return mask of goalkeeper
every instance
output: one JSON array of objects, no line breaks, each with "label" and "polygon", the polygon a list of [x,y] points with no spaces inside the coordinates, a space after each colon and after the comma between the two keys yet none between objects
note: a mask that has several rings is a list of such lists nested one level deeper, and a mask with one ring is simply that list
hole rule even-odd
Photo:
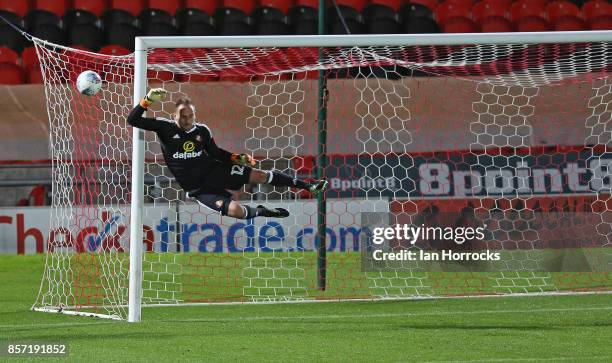
[{"label": "goalkeeper", "polygon": [[186,192],[188,197],[193,198],[203,205],[221,214],[241,219],[248,219],[260,216],[265,217],[286,217],[290,214],[286,209],[280,208],[271,209],[261,205],[255,207],[243,205],[231,199],[232,194],[227,190],[237,190],[246,184],[265,183],[275,186],[295,187],[307,190],[316,195],[324,191],[327,186],[327,180],[320,180],[312,184],[276,171],[266,171],[253,168],[255,161],[249,154],[233,154],[217,146],[207,125],[195,122],[195,108],[190,98],[181,98],[176,101],[173,120],[161,118],[147,118],[142,116],[145,110],[153,103],[165,97],[166,91],[161,88],[150,89],[147,95],[130,113],[127,120],[130,125],[146,130],[153,131],[157,134],[166,164],[180,185]]}]

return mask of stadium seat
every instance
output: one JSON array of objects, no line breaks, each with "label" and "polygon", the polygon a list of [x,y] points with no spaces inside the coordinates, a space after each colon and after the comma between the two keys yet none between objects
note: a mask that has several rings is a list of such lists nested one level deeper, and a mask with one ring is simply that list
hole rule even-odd
[{"label": "stadium seat", "polygon": [[286,21],[268,20],[264,20],[256,24],[256,35],[287,35],[292,34],[291,29]]},{"label": "stadium seat", "polygon": [[510,32],[513,30],[512,25],[509,20],[503,17],[499,16],[489,16],[480,20],[479,25],[481,33],[497,33]]},{"label": "stadium seat", "polygon": [[32,0],[32,9],[48,11],[60,17],[64,16],[64,14],[67,8],[67,0]]},{"label": "stadium seat", "polygon": [[75,24],[68,33],[68,43],[72,46],[78,45],[92,51],[98,51],[103,43],[103,35],[101,29],[94,25],[90,24]]},{"label": "stadium seat", "polygon": [[434,16],[434,12],[426,6],[419,4],[405,4],[400,8],[399,13],[400,21],[403,22],[408,19],[415,18],[419,18],[432,19],[433,21]]},{"label": "stadium seat", "polygon": [[11,49],[7,47],[0,47],[0,63],[11,63],[18,64],[19,60],[19,56],[18,53]]},{"label": "stadium seat", "polygon": [[458,18],[465,18],[469,20],[471,17],[471,6],[463,3],[454,3],[449,1],[445,1],[445,2],[439,5],[438,6],[435,11],[435,17],[437,22],[443,27],[445,22],[449,19],[457,17]]},{"label": "stadium seat", "polygon": [[36,66],[29,69],[25,70],[25,79],[28,84],[43,84],[44,82],[43,75],[39,65]]},{"label": "stadium seat", "polygon": [[175,14],[181,7],[181,1],[177,0],[148,0],[147,8],[151,9],[162,10],[170,14]]},{"label": "stadium seat", "polygon": [[509,18],[509,8],[511,1],[489,0],[483,0],[474,4],[472,10],[473,20],[478,24],[480,24],[482,20],[488,17],[496,17]]},{"label": "stadium seat", "polygon": [[601,16],[591,19],[591,20],[588,24],[590,29],[593,30],[612,30],[612,16],[607,16],[603,15],[605,16]]},{"label": "stadium seat", "polygon": [[199,9],[193,8],[183,8],[176,13],[175,18],[177,22],[177,26],[181,29],[190,23],[207,23],[211,22],[212,17],[207,13]]},{"label": "stadium seat", "polygon": [[[357,12],[362,13],[366,5],[367,1],[365,0],[335,0],[338,6],[342,11],[342,8],[348,8],[355,9]],[[329,11],[328,13],[330,16],[335,13],[335,11],[333,12]],[[332,7],[330,7],[330,10],[335,9]]]},{"label": "stadium seat", "polygon": [[514,27],[515,31],[522,32],[533,32],[550,31],[551,29],[550,25],[544,18],[536,16],[530,16],[528,17],[524,17],[515,22],[514,23]]},{"label": "stadium seat", "polygon": [[245,35],[253,35],[253,29],[250,23],[245,22],[241,21],[226,21],[221,24],[218,29],[220,35],[232,36]]},{"label": "stadium seat", "polygon": [[252,13],[256,6],[256,0],[222,0],[221,2],[222,4],[221,9],[233,9],[241,11],[248,16]]},{"label": "stadium seat", "polygon": [[65,45],[66,43],[65,33],[63,29],[56,25],[50,24],[42,24],[30,29],[30,34],[33,36],[56,44]]},{"label": "stadium seat", "polygon": [[113,44],[121,46],[132,51],[134,50],[134,38],[140,34],[140,30],[136,26],[129,24],[113,24],[105,28],[105,34],[106,44]]},{"label": "stadium seat", "polygon": [[117,45],[107,45],[101,48],[100,47],[99,53],[108,55],[117,56],[127,55],[131,53],[129,50],[121,46]]},{"label": "stadium seat", "polygon": [[363,16],[365,24],[368,24],[376,20],[388,19],[393,20],[397,22],[398,18],[397,11],[393,8],[386,5],[376,4],[372,3],[372,4],[367,5],[363,12]]},{"label": "stadium seat", "polygon": [[53,13],[45,10],[32,10],[26,15],[25,20],[28,29],[32,29],[38,26],[45,25],[49,25],[60,26],[61,22],[60,17]]},{"label": "stadium seat", "polygon": [[538,17],[545,18],[545,12],[546,0],[516,0],[510,7],[510,21],[515,22],[527,17]]},{"label": "stadium seat", "polygon": [[306,7],[315,8],[313,9],[318,9],[319,5],[319,0],[295,0],[295,2],[294,6],[301,7],[301,6]]},{"label": "stadium seat", "polygon": [[295,6],[289,9],[288,15],[290,23],[294,24],[299,21],[316,20],[318,19],[318,12],[317,8],[310,7],[306,6]]},{"label": "stadium seat", "polygon": [[12,27],[8,25],[0,25],[0,46],[9,48],[13,50],[18,53],[20,53],[24,47],[25,39],[23,36]]},{"label": "stadium seat", "polygon": [[582,31],[587,29],[587,26],[583,19],[573,16],[564,16],[556,19],[556,20],[553,24],[553,29],[556,31]]},{"label": "stadium seat", "polygon": [[574,4],[568,1],[562,0],[557,0],[547,4],[545,9],[546,11],[546,18],[551,24],[555,24],[559,18],[564,17],[576,17],[576,18],[580,16],[580,9]]},{"label": "stadium seat", "polygon": [[252,24],[252,19],[243,11],[238,9],[232,8],[219,8],[216,12],[214,16],[215,21],[219,28],[223,26],[226,22],[231,23],[244,23],[250,25]]},{"label": "stadium seat", "polygon": [[117,24],[126,24],[135,25],[137,22],[135,16],[128,12],[124,10],[118,9],[108,9],[103,15],[102,20],[105,27]]},{"label": "stadium seat", "polygon": [[206,13],[210,16],[212,16],[215,12],[217,6],[216,1],[206,0],[185,0],[185,3],[184,8],[193,9],[197,9],[202,11]]},{"label": "stadium seat", "polygon": [[293,1],[289,0],[259,0],[258,3],[258,7],[265,8],[271,8],[276,9],[285,14],[288,14],[290,8],[291,8]]},{"label": "stadium seat", "polygon": [[591,22],[594,19],[601,16],[612,16],[612,4],[611,4],[605,0],[592,0],[585,3],[582,7],[582,13],[584,18],[587,22]]},{"label": "stadium seat", "polygon": [[96,15],[88,11],[72,9],[67,11],[63,19],[63,23],[65,30],[70,31],[76,24],[86,24],[95,26],[99,28],[101,27],[101,22]]},{"label": "stadium seat", "polygon": [[109,9],[115,9],[122,10],[126,11],[134,16],[138,16],[143,9],[143,0],[109,0]]},{"label": "stadium seat", "polygon": [[462,17],[454,16],[456,17],[447,18],[441,25],[442,32],[447,33],[473,33],[478,32],[478,28],[476,24],[470,19],[466,17]]},{"label": "stadium seat", "polygon": [[387,7],[393,9],[393,11],[397,13],[402,5],[402,1],[400,0],[371,0],[370,3],[372,5],[379,5]]},{"label": "stadium seat", "polygon": [[15,85],[24,83],[25,79],[24,74],[22,69],[19,65],[12,63],[0,63],[0,84],[9,85]]},{"label": "stadium seat", "polygon": [[39,60],[34,46],[30,46],[26,48],[25,48],[21,54],[21,57],[22,65],[24,69],[28,69],[35,65],[39,64]]},{"label": "stadium seat", "polygon": [[186,36],[210,36],[217,35],[217,31],[212,22],[212,18],[210,18],[208,22],[191,22],[187,24],[179,29],[180,34]]},{"label": "stadium seat", "polygon": [[143,34],[147,36],[178,36],[178,29],[174,25],[165,23],[152,23],[143,28]]},{"label": "stadium seat", "polygon": [[267,7],[259,7],[254,10],[252,14],[253,21],[257,25],[264,22],[281,22],[287,24],[288,22],[288,16],[280,10],[275,8]]},{"label": "stadium seat", "polygon": [[163,10],[155,9],[144,9],[140,14],[138,18],[142,29],[146,29],[150,27],[151,24],[160,23],[175,26],[176,22],[173,16],[169,13]]},{"label": "stadium seat", "polygon": [[106,8],[106,0],[73,0],[73,9],[87,11],[94,14],[98,17],[102,16]]},{"label": "stadium seat", "polygon": [[[360,34],[364,32],[364,25],[363,17],[360,11],[356,8],[345,5],[339,5],[338,7],[350,34]],[[330,34],[348,34],[336,10],[333,8],[328,9],[330,30]],[[358,3],[356,6],[360,6]]]},{"label": "stadium seat", "polygon": [[511,22],[507,18],[499,16],[489,16],[480,20],[479,26],[480,32],[486,33],[503,32],[512,32],[513,28]]},{"label": "stadium seat", "polygon": [[301,19],[296,21],[292,22],[292,29],[293,29],[292,33],[296,35],[314,35],[318,34],[318,23],[316,20],[306,19]]},{"label": "stadium seat", "polygon": [[28,13],[30,9],[28,1],[5,0],[0,0],[0,9],[14,13],[20,16],[20,17],[24,17]]},{"label": "stadium seat", "polygon": [[366,22],[367,30],[367,34],[397,34],[401,33],[401,28],[400,24],[397,20],[388,18],[379,18]]},{"label": "stadium seat", "polygon": [[410,0],[409,3],[412,4],[422,5],[423,6],[429,8],[432,12],[435,11],[435,10],[438,5],[440,1],[436,0]]},{"label": "stadium seat", "polygon": [[402,27],[403,33],[410,34],[417,34],[438,33],[440,32],[440,28],[436,21],[429,18],[419,17],[409,18],[402,21]]},{"label": "stadium seat", "polygon": [[[25,23],[22,17],[21,17],[17,14],[9,11],[1,10],[0,11],[0,16],[1,16],[10,23],[22,29],[25,29]],[[1,25],[7,25],[4,23],[5,22],[0,20]]]}]

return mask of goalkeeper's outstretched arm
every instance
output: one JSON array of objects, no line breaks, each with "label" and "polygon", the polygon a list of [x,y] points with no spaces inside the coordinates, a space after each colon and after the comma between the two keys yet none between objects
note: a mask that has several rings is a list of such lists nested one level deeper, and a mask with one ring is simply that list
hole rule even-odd
[{"label": "goalkeeper's outstretched arm", "polygon": [[160,88],[150,90],[145,98],[141,101],[139,105],[132,109],[128,116],[127,121],[130,125],[146,130],[151,131],[157,131],[160,125],[159,121],[154,118],[148,118],[142,116],[149,106],[156,101],[160,100],[166,93],[166,91]]}]

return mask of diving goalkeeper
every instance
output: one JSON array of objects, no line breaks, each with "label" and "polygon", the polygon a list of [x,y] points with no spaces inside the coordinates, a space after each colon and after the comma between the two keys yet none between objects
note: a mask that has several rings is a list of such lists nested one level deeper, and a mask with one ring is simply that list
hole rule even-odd
[{"label": "diving goalkeeper", "polygon": [[185,97],[177,100],[175,106],[174,120],[159,118],[147,118],[142,116],[145,110],[153,103],[165,97],[166,91],[161,88],[150,89],[147,95],[130,113],[127,120],[130,125],[156,133],[161,144],[162,152],[167,166],[179,184],[186,192],[188,197],[195,199],[201,204],[221,214],[241,219],[248,219],[256,217],[286,217],[290,214],[286,209],[280,208],[271,209],[261,205],[254,207],[241,204],[231,199],[232,195],[228,190],[236,190],[247,184],[265,183],[275,186],[284,186],[305,189],[316,195],[327,188],[327,180],[319,180],[312,184],[279,172],[254,169],[255,161],[249,154],[234,154],[220,148],[216,145],[210,129],[204,124],[195,122],[195,108],[191,100]]}]

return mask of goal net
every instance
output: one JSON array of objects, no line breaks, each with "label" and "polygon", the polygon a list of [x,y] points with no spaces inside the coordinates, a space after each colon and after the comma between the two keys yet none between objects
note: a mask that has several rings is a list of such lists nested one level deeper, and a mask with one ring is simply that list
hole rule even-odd
[{"label": "goal net", "polygon": [[[155,133],[144,132],[144,196],[132,195],[133,132],[125,120],[134,103],[135,55],[107,56],[35,41],[46,88],[53,170],[53,198],[45,268],[34,310],[91,314],[122,319],[127,317],[131,246],[142,246],[142,305],[203,303],[307,301],[325,299],[370,299],[595,291],[611,291],[610,267],[581,251],[611,248],[611,131],[612,93],[610,33],[600,32],[596,39],[564,44],[546,41],[551,34],[542,34],[542,43],[503,44],[492,34],[490,44],[460,43],[453,36],[439,36],[435,45],[398,45],[397,37],[378,37],[394,45],[370,45],[367,36],[353,45],[313,44],[303,47],[262,46],[222,47],[202,46],[186,48],[146,48],[146,87],[164,87],[169,97],[149,109],[146,116],[172,118],[175,100],[186,95],[194,100],[197,121],[207,124],[221,148],[255,156],[258,168],[276,170],[308,180],[314,179],[319,165],[331,185],[325,196],[325,238],[316,238],[322,202],[300,190],[251,184],[233,195],[244,204],[283,207],[291,212],[290,218],[241,220],[219,215],[187,198],[165,165]],[[390,264],[369,269],[363,262],[373,233],[363,218],[376,213],[385,216],[387,226],[403,223],[461,226],[468,219],[487,226],[482,246],[508,253],[496,266],[480,270],[459,265],[434,268],[423,263]],[[97,96],[79,95],[73,81],[84,70],[98,71],[105,83]],[[552,267],[541,253],[549,249],[579,250],[590,269],[571,267],[571,254]],[[142,240],[130,241],[130,202],[142,196]],[[410,250],[437,250],[445,241],[429,241]],[[325,260],[317,253],[320,243],[325,243]],[[325,288],[318,286],[324,268]],[[476,250],[462,244],[463,252]]]}]

